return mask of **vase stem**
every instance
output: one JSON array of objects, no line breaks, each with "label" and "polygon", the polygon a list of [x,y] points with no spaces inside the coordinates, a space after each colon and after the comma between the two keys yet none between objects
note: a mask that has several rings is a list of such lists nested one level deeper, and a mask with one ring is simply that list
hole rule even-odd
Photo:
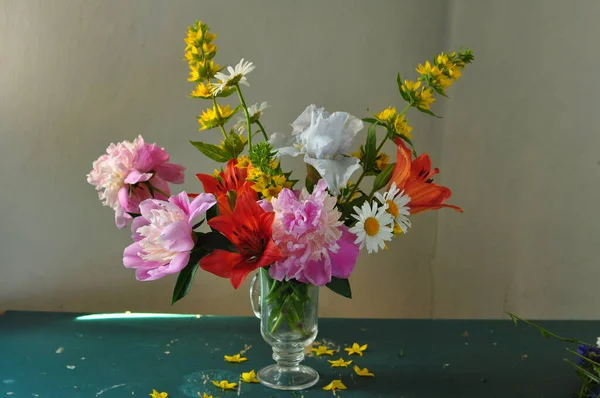
[{"label": "vase stem", "polygon": [[303,347],[281,347],[273,346],[273,358],[281,368],[293,368],[297,367],[304,359],[304,351]]}]

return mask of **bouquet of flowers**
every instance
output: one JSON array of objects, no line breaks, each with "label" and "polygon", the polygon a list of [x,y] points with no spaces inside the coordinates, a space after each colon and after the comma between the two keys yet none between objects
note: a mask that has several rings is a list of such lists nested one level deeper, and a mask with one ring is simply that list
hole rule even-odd
[{"label": "bouquet of flowers", "polygon": [[[414,110],[435,116],[430,108],[437,96],[446,96],[446,90],[459,79],[463,70],[474,58],[471,50],[440,54],[416,68],[417,80],[403,80],[398,73],[396,84],[405,105],[401,111],[392,106],[361,119],[342,111],[331,112],[311,104],[291,123],[291,132],[271,132],[263,125],[262,115],[269,106],[265,102],[247,105],[241,86],[249,86],[249,75],[255,68],[254,64],[243,59],[237,65],[224,68],[215,62],[217,47],[208,26],[198,21],[188,28],[184,53],[190,69],[189,81],[195,84],[191,97],[208,101],[209,107],[198,116],[200,130],[218,130],[222,136],[220,146],[191,140],[199,152],[224,166],[210,174],[196,174],[205,193],[194,194],[183,192],[172,195],[171,185],[184,182],[184,167],[171,163],[167,152],[155,144],[146,144],[142,137],[109,146],[105,154],[95,161],[87,181],[95,187],[104,205],[114,209],[117,228],[131,227],[133,242],[123,252],[123,266],[135,269],[136,279],[143,281],[155,280],[171,274],[178,274],[172,299],[173,303],[187,295],[198,269],[229,279],[237,289],[251,272],[261,268],[272,282],[267,299],[280,304],[269,321],[273,328],[284,322],[297,328],[308,286],[325,286],[346,297],[351,297],[349,280],[361,249],[372,255],[385,247],[392,239],[407,233],[413,215],[429,210],[447,208],[462,211],[459,207],[446,204],[451,195],[450,189],[433,182],[437,172],[426,152],[418,156],[412,141],[412,129],[407,118],[408,111]],[[305,187],[297,187],[298,180],[282,166],[286,156],[301,156],[306,164]],[[395,143],[396,161],[392,163],[383,149],[387,141]],[[354,142],[366,123],[366,141],[353,153]],[[236,95],[236,104],[223,104],[223,99]]]}]

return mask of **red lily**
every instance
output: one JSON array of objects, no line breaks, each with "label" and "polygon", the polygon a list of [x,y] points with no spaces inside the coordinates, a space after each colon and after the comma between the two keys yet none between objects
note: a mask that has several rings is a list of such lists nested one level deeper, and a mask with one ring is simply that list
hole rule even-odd
[{"label": "red lily", "polygon": [[254,196],[247,191],[238,196],[234,210],[231,215],[219,215],[209,220],[208,224],[214,229],[222,233],[237,249],[237,253],[220,250],[214,250],[200,261],[200,268],[219,276],[229,278],[234,288],[238,288],[249,273],[258,268],[264,267],[283,258],[282,254],[271,237],[274,212],[267,212],[258,205]]},{"label": "red lily", "polygon": [[248,173],[247,168],[240,168],[236,167],[237,163],[237,159],[232,159],[228,161],[225,171],[219,173],[219,179],[212,175],[204,174],[196,174],[196,177],[202,182],[205,193],[212,193],[217,198],[220,214],[226,214],[231,215],[232,211],[227,196],[227,191],[234,191],[239,195],[244,192],[248,192],[253,195],[254,200],[258,200],[257,193],[251,188],[252,182],[246,181]]},{"label": "red lily", "polygon": [[451,197],[451,189],[433,183],[432,177],[439,172],[438,168],[431,169],[431,161],[429,156],[426,152],[413,160],[410,149],[404,143],[401,139],[397,139],[396,144],[398,145],[397,154],[397,162],[393,172],[390,184],[395,183],[398,189],[405,192],[411,199],[408,205],[410,208],[410,214],[416,214],[428,210],[433,210],[443,208],[450,208],[462,212],[462,208],[452,205],[444,204],[445,201]]}]

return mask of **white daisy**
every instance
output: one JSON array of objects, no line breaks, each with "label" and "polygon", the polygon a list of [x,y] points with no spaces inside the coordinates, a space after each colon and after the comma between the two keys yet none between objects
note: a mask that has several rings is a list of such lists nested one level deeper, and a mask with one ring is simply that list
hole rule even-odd
[{"label": "white daisy", "polygon": [[362,208],[354,207],[355,214],[351,215],[358,221],[349,231],[355,234],[357,237],[354,243],[356,244],[360,243],[360,249],[367,247],[368,253],[377,252],[385,247],[385,241],[390,241],[393,236],[393,230],[394,218],[386,210],[388,204],[378,205],[375,201],[371,204],[365,202],[362,206]]},{"label": "white daisy", "polygon": [[[259,119],[261,115],[264,110],[270,107],[266,101],[261,103],[256,103],[248,107],[248,112],[252,123]],[[236,129],[241,133],[245,131],[246,125],[246,119],[245,115],[239,115],[236,120],[234,127]]]},{"label": "white daisy", "polygon": [[394,219],[394,234],[397,235],[401,232],[406,233],[411,224],[408,216],[410,216],[410,209],[407,205],[410,201],[410,197],[404,194],[404,191],[400,192],[395,183],[393,183],[388,191],[382,194],[378,192],[375,195],[379,202],[388,206],[386,210]]},{"label": "white daisy", "polygon": [[233,86],[237,84],[242,84],[249,86],[246,75],[253,71],[255,67],[252,62],[246,61],[245,62],[243,58],[235,67],[228,66],[227,70],[229,74],[221,72],[216,73],[215,78],[220,81],[217,83],[213,83],[213,94],[217,95],[227,87]]}]

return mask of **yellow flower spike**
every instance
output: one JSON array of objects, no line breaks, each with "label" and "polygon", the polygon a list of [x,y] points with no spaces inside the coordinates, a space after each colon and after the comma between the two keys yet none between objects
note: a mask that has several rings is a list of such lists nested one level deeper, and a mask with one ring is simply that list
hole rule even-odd
[{"label": "yellow flower spike", "polygon": [[380,152],[377,156],[375,162],[377,169],[382,171],[388,166],[389,162],[389,156],[384,153]]},{"label": "yellow flower spike", "polygon": [[207,130],[218,126],[224,124],[231,118],[234,113],[235,113],[236,109],[231,109],[230,105],[221,106],[217,104],[217,108],[209,108],[203,111],[201,115],[198,117],[198,121],[201,125],[200,130]]},{"label": "yellow flower spike", "polygon": [[402,90],[406,92],[413,92],[417,90],[421,85],[421,82],[419,81],[414,82],[412,81],[405,80],[403,85],[402,86]]},{"label": "yellow flower spike", "polygon": [[236,167],[239,168],[247,168],[250,164],[250,160],[247,155],[242,155],[237,158],[237,162]]},{"label": "yellow flower spike", "polygon": [[201,395],[200,391],[199,393],[198,391],[198,396],[201,398],[213,398],[212,394],[210,397],[206,392]]},{"label": "yellow flower spike", "polygon": [[270,200],[274,197],[277,197],[278,195],[281,191],[283,187],[281,186],[274,186],[276,187],[271,187],[263,189],[261,192],[264,198],[268,199],[266,200]]},{"label": "yellow flower spike", "polygon": [[322,346],[322,345],[315,348],[311,348],[311,351],[315,352],[317,356],[326,355],[334,355],[335,351],[336,350],[330,349],[329,350],[326,346]]},{"label": "yellow flower spike", "polygon": [[201,80],[200,74],[199,67],[198,65],[190,65],[190,69],[189,76],[187,80],[193,82],[195,82]]},{"label": "yellow flower spike", "polygon": [[211,379],[211,383],[217,387],[222,389],[223,391],[228,390],[232,390],[236,388],[238,384],[239,383],[231,383],[227,380],[218,381],[212,380]]},{"label": "yellow flower spike", "polygon": [[157,390],[153,389],[152,393],[148,395],[152,398],[168,398],[168,393],[166,392],[158,392]]},{"label": "yellow flower spike", "polygon": [[416,93],[416,106],[421,109],[429,110],[431,104],[436,100],[433,96],[433,89],[429,88],[423,88],[421,91]]},{"label": "yellow flower spike", "polygon": [[400,116],[401,115],[397,116],[394,122],[394,128],[397,134],[402,135],[403,135],[411,140],[412,136],[411,132],[413,128],[407,124],[407,120],[405,116],[404,115]]},{"label": "yellow flower spike", "polygon": [[376,376],[372,373],[368,371],[370,370],[368,368],[364,368],[362,369],[359,367],[355,365],[353,368],[356,374],[362,377],[373,377]]},{"label": "yellow flower spike", "polygon": [[279,186],[285,186],[283,185],[287,182],[287,178],[283,175],[276,175],[272,177],[272,181],[274,185]]},{"label": "yellow flower spike", "polygon": [[225,355],[224,357],[225,361],[229,362],[230,363],[239,363],[247,361],[247,358],[243,357],[242,357],[239,353],[232,356]]},{"label": "yellow flower spike", "polygon": [[256,374],[254,370],[249,371],[251,372],[243,372],[241,376],[242,381],[246,382],[247,383],[259,383],[259,381],[256,377]]},{"label": "yellow flower spike", "polygon": [[396,116],[397,112],[396,108],[390,106],[379,113],[375,115],[378,119],[385,121],[389,121],[393,119]]},{"label": "yellow flower spike", "polygon": [[344,350],[348,352],[348,355],[359,354],[357,355],[363,356],[363,352],[368,349],[368,344],[360,345],[357,343],[353,343],[352,347],[348,348],[344,348],[346,349]]},{"label": "yellow flower spike", "polygon": [[341,380],[333,380],[331,383],[323,387],[323,390],[329,391],[342,390],[346,390],[347,388],[342,382]]},{"label": "yellow flower spike", "polygon": [[353,362],[352,360],[346,361],[345,362],[343,358],[339,358],[338,360],[328,360],[328,361],[331,365],[331,367],[347,367]]}]

